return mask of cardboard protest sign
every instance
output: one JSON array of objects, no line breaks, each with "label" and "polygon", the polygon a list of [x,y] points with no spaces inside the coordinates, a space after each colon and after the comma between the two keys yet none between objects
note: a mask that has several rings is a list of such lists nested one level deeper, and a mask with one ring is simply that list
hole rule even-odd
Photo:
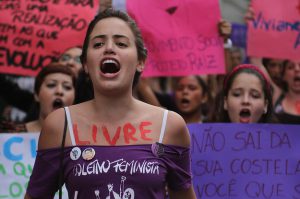
[{"label": "cardboard protest sign", "polygon": [[[285,59],[300,60],[300,0],[289,0],[288,3],[284,0],[253,0],[252,2],[253,8],[255,12],[255,19],[248,22],[248,55],[258,57],[263,57]],[[272,9],[269,9],[271,5]]]},{"label": "cardboard protest sign", "polygon": [[[15,198],[16,199],[23,199],[26,192],[28,181],[32,171],[35,159],[39,133],[23,133],[17,134],[9,133],[7,134],[0,134],[0,194],[0,198],[7,199]],[[63,192],[63,198],[68,198],[66,189],[64,187]],[[55,198],[59,198],[57,193]]]},{"label": "cardboard protest sign", "polygon": [[87,27],[89,23],[95,15],[99,7],[99,0],[84,0],[80,1],[68,0],[30,0],[22,1],[10,0],[0,1],[0,72],[13,74],[34,76],[38,73],[40,69],[56,59],[63,51],[71,47],[82,45]]},{"label": "cardboard protest sign", "polygon": [[300,125],[242,124],[220,124],[222,123],[208,124],[195,124],[187,125],[190,131],[192,146],[191,150],[192,158],[192,168],[194,188],[198,199],[203,198],[225,199],[226,198],[235,199],[259,198],[257,199],[268,198],[277,199],[300,198],[300,147],[299,143],[300,139]]},{"label": "cardboard protest sign", "polygon": [[180,76],[194,74],[206,74],[225,73],[223,39],[219,35],[217,25],[221,18],[218,0],[174,0],[170,1],[152,0],[127,0],[127,11],[137,22],[141,29],[148,53],[148,58],[145,69],[143,73],[144,76]]}]

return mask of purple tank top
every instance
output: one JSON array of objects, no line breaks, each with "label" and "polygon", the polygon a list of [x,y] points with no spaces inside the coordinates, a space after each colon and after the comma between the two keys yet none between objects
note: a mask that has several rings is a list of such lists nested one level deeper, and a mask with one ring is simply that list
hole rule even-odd
[{"label": "purple tank top", "polygon": [[[165,187],[167,183],[170,189],[177,190],[186,189],[191,186],[190,155],[190,148],[169,145],[165,145],[160,143],[153,143],[155,144],[116,146],[70,146],[65,148],[63,165],[64,173],[64,180],[68,193],[69,198],[74,198],[117,199],[132,199],[137,198],[150,199],[161,199],[165,198]],[[52,198],[58,188],[60,152],[59,148],[38,151],[32,174],[27,189],[27,194],[34,198]]]}]

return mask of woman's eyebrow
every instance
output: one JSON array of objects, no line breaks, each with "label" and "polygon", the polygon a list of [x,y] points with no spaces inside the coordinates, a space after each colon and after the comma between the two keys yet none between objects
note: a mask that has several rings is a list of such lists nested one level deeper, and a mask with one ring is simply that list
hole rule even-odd
[{"label": "woman's eyebrow", "polygon": [[123,35],[122,35],[117,34],[112,36],[115,38],[125,38],[129,39],[127,36]]},{"label": "woman's eyebrow", "polygon": [[[127,36],[118,34],[116,34],[112,36],[114,37],[112,38],[125,38],[129,39]],[[101,38],[102,39],[107,38],[107,35],[97,35],[92,38],[93,39]]]},{"label": "woman's eyebrow", "polygon": [[92,40],[94,39],[101,38],[101,39],[106,38],[106,35],[97,35],[93,37]]}]

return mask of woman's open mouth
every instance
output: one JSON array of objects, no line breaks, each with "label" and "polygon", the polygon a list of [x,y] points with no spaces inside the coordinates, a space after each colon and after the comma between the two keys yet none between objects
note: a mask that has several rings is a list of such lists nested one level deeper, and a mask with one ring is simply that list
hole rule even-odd
[{"label": "woman's open mouth", "polygon": [[243,123],[249,123],[251,118],[251,111],[248,109],[242,109],[240,112],[239,117],[240,115],[240,122]]},{"label": "woman's open mouth", "polygon": [[120,71],[120,65],[117,60],[113,59],[107,59],[103,60],[101,64],[100,69],[103,74],[114,74]]},{"label": "woman's open mouth", "polygon": [[54,110],[60,108],[64,107],[64,102],[60,99],[58,98],[54,100],[52,104]]}]

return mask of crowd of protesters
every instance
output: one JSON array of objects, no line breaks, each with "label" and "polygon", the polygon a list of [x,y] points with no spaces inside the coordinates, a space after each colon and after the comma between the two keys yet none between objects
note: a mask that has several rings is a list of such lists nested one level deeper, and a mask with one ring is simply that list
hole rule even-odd
[{"label": "crowd of protesters", "polygon": [[[224,39],[225,46],[224,51],[225,52],[226,74],[198,75],[178,77],[140,78],[138,85],[134,90],[134,96],[152,105],[164,107],[170,110],[176,111],[184,117],[187,123],[204,122],[229,122],[229,120],[220,120],[220,117],[224,117],[224,103],[228,101],[229,88],[225,83],[227,77],[234,68],[242,64],[251,64],[252,59],[248,57],[247,60],[243,49],[232,45],[226,45],[230,40],[231,24],[222,19],[218,26],[221,35]],[[267,98],[266,94],[271,95],[273,99],[268,99],[269,108],[268,112],[272,116],[272,120],[265,121],[271,122],[294,124],[300,124],[300,90],[299,86],[300,78],[300,62],[296,60],[284,60],[272,58],[262,58],[253,60],[253,64],[260,71],[270,87],[268,93],[262,92],[263,97]],[[21,88],[18,84],[9,79],[5,74],[1,74],[0,79],[1,87],[0,91],[1,115],[1,123],[0,132],[23,130],[18,128],[12,128],[12,125],[37,120],[39,115],[39,111],[36,107],[36,94],[33,88],[25,89]],[[58,59],[58,63],[69,67],[72,71],[76,79],[74,105],[91,99],[94,97],[91,81],[82,68],[80,57],[82,50],[81,46],[75,46],[66,49]],[[19,117],[12,117],[12,107],[19,109],[25,113]],[[255,16],[253,10],[250,8],[247,14],[247,20],[252,20]],[[246,121],[253,122],[262,120],[258,119],[252,120],[247,120],[241,119],[239,122]],[[251,97],[247,103],[252,106]],[[248,114],[240,113],[241,118]],[[265,82],[260,89],[264,89]]]},{"label": "crowd of protesters", "polygon": [[[155,179],[160,183],[154,184],[151,178],[141,177],[149,186],[139,186],[137,178],[131,182],[136,188],[135,194],[142,196],[145,191],[151,196],[161,198],[168,193],[171,198],[195,198],[191,180],[189,152],[190,139],[186,125],[192,123],[267,123],[300,124],[300,60],[284,60],[272,58],[246,58],[242,50],[232,45],[230,40],[231,24],[225,20],[221,20],[217,25],[224,42],[225,64],[225,74],[190,75],[175,77],[148,78],[140,77],[144,69],[144,65],[148,54],[138,28],[130,17],[125,13],[109,9],[98,14],[90,24],[83,46],[74,46],[67,49],[61,54],[57,60],[42,68],[35,78],[33,91],[25,90],[4,75],[0,75],[1,91],[1,100],[5,101],[1,115],[0,128],[0,133],[35,132],[40,132],[37,160],[28,187],[26,198],[42,197],[44,193],[55,194],[59,186],[56,187],[60,172],[59,161],[61,138],[67,126],[70,136],[63,140],[67,147],[64,152],[68,158],[64,163],[64,168],[69,172],[70,164],[74,147],[84,151],[91,148],[74,141],[74,134],[78,135],[78,128],[82,132],[88,132],[90,126],[96,123],[104,123],[114,127],[122,123],[139,125],[151,124],[154,131],[151,138],[144,137],[134,140],[136,144],[131,144],[129,138],[125,136],[117,143],[112,144],[113,140],[99,141],[85,133],[80,134],[88,140],[88,146],[93,146],[96,150],[92,156],[99,157],[104,154],[107,159],[114,160],[114,155],[138,158],[138,152],[143,151],[143,156],[147,157],[155,151],[159,161],[165,161],[170,169],[160,168],[166,176],[162,175]],[[87,183],[78,181],[79,186],[70,181],[70,172],[66,173],[64,183],[68,185],[69,196],[84,198],[95,192],[92,180]],[[10,117],[9,112],[12,106],[22,109],[26,116],[21,120],[15,120]],[[49,190],[39,189],[38,185],[43,176],[53,180],[44,179],[43,183],[48,183]],[[172,153],[180,150],[182,160],[174,159]],[[165,149],[163,158],[158,153],[161,146]],[[56,165],[48,164],[55,155]],[[126,147],[132,152],[125,154],[122,148]],[[72,129],[72,124],[82,124],[76,129]],[[108,176],[117,179],[118,175],[112,174]],[[176,175],[169,178],[169,171]],[[152,140],[160,140],[153,145]],[[65,117],[68,125],[61,119]],[[103,184],[108,179],[103,178]],[[249,20],[254,17],[253,12]],[[167,117],[169,122],[164,123]]]}]

